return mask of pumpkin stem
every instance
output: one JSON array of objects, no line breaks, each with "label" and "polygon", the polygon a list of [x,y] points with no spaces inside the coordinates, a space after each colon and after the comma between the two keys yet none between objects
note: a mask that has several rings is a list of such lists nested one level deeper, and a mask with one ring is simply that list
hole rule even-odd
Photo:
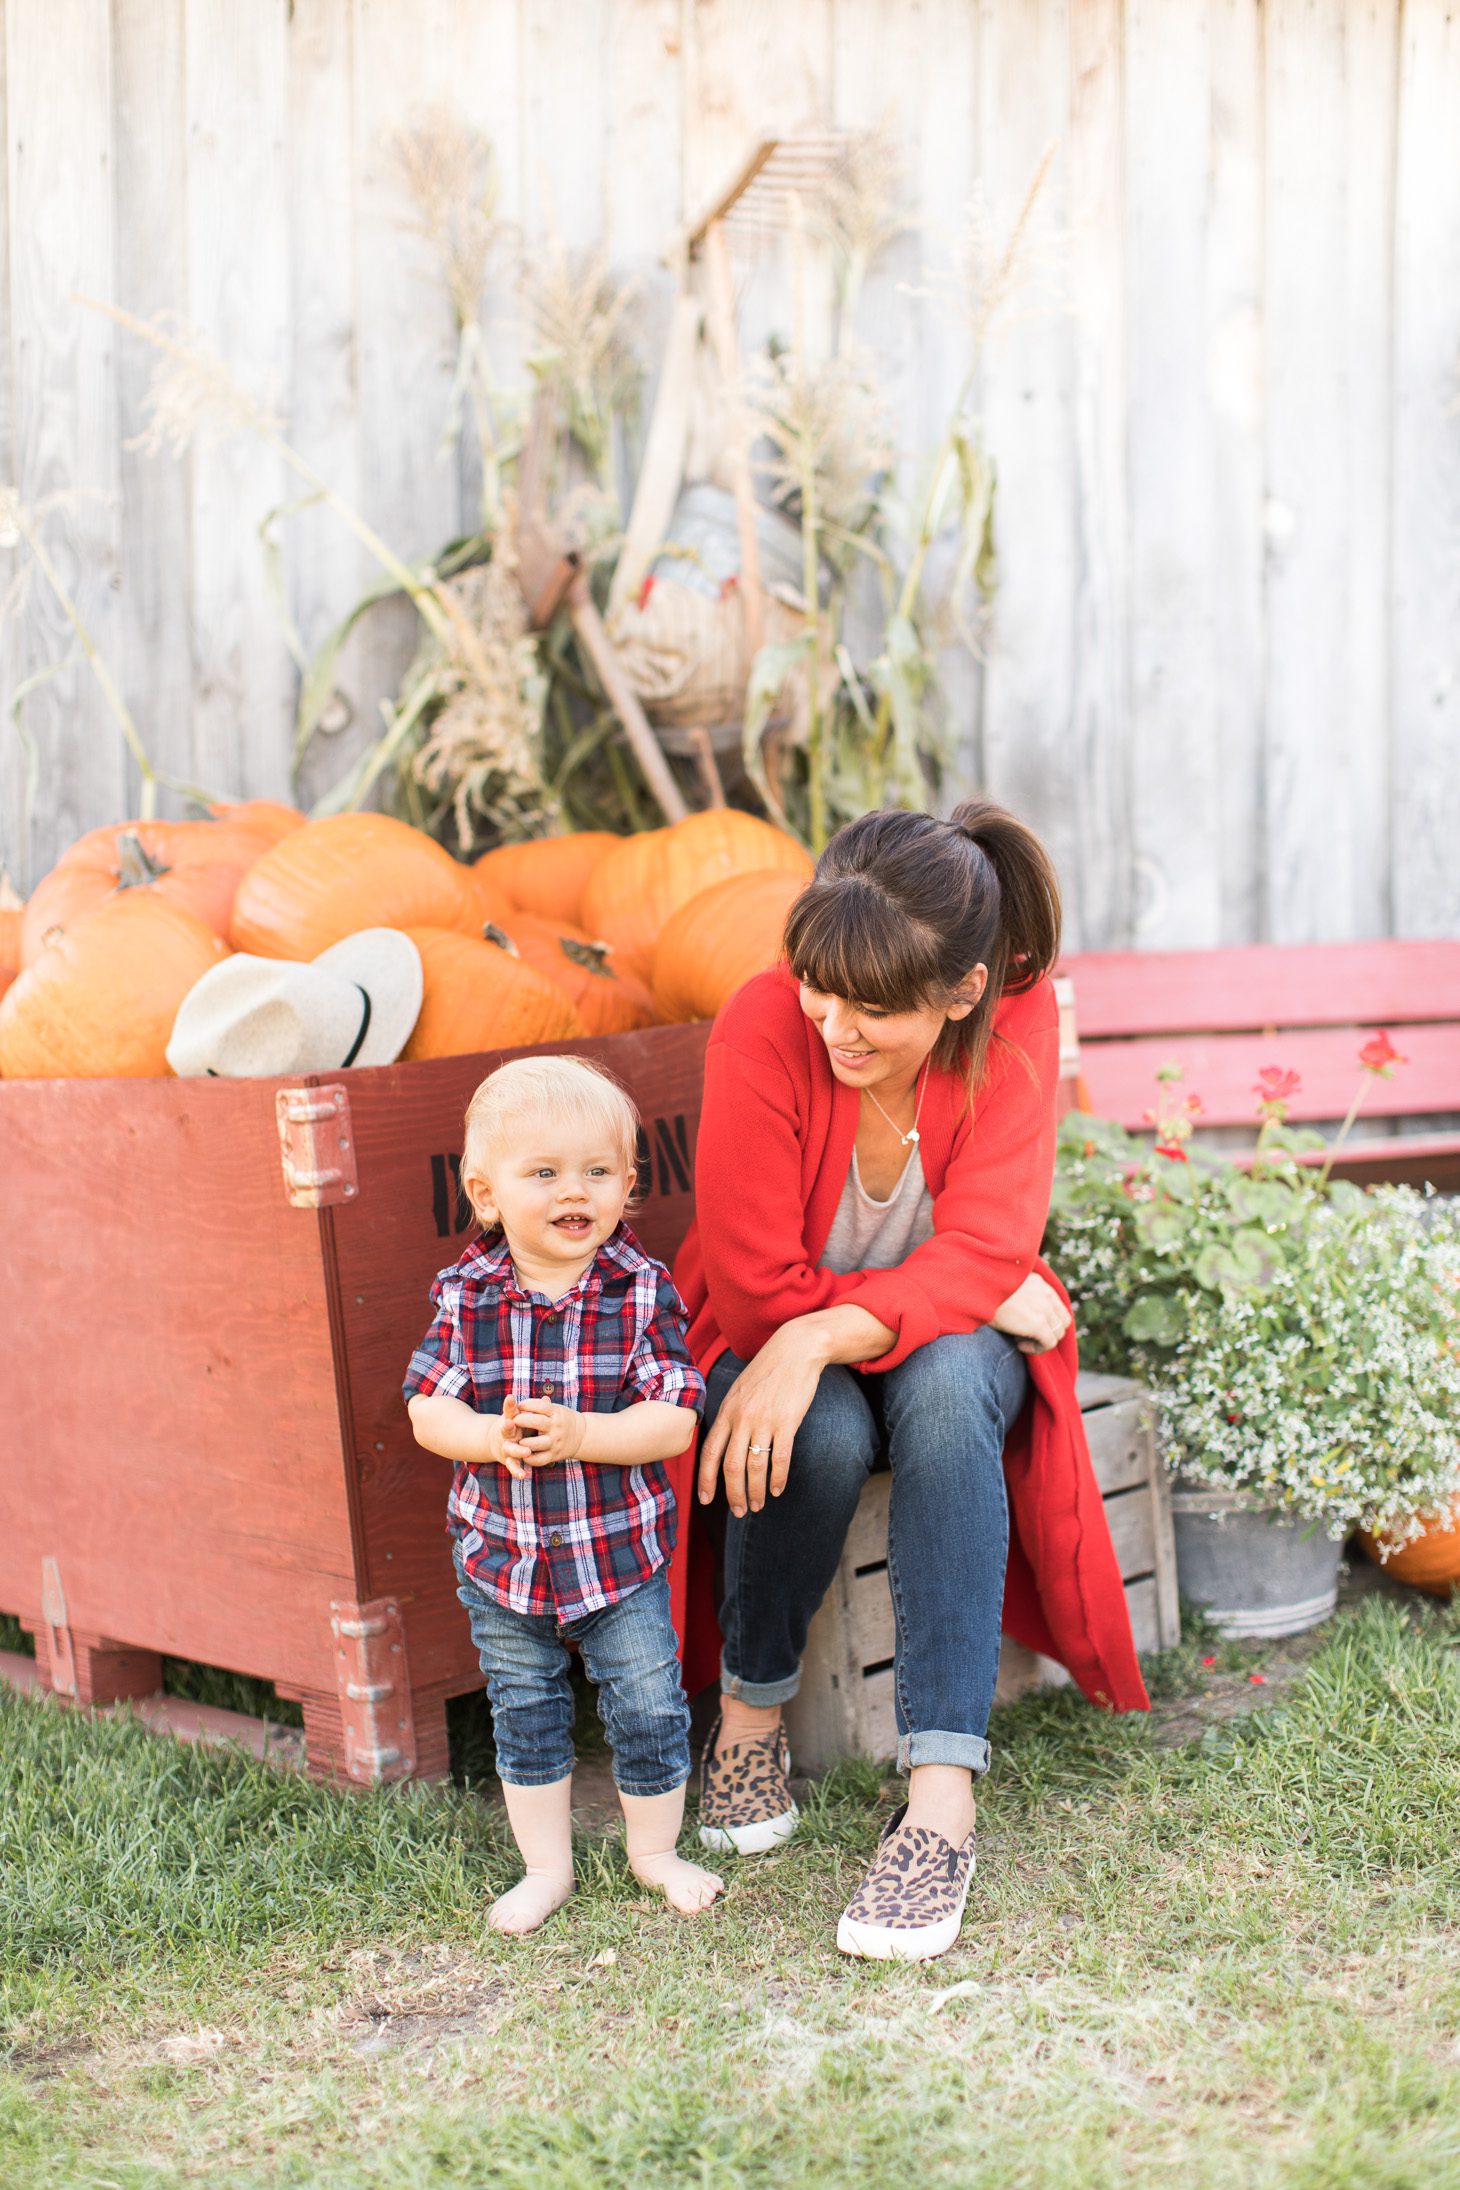
[{"label": "pumpkin stem", "polygon": [[168,867],[150,854],[135,831],[126,830],[119,833],[117,841],[118,867],[118,889],[125,889],[153,884],[169,871]]},{"label": "pumpkin stem", "polygon": [[610,963],[611,947],[604,942],[581,942],[565,936],[557,939],[559,950],[575,965],[597,976],[614,979],[614,969]]},{"label": "pumpkin stem", "polygon": [[507,933],[497,925],[489,921],[484,924],[482,931],[483,939],[494,944],[514,957],[520,956],[517,946]]}]

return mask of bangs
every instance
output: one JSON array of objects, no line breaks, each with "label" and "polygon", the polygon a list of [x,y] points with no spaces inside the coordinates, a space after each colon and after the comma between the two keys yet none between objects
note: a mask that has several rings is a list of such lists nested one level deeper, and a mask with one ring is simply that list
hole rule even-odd
[{"label": "bangs", "polygon": [[793,905],[785,930],[785,955],[795,978],[817,992],[892,1015],[940,1001],[946,986],[940,975],[938,937],[896,907],[878,886],[861,873],[815,880]]}]

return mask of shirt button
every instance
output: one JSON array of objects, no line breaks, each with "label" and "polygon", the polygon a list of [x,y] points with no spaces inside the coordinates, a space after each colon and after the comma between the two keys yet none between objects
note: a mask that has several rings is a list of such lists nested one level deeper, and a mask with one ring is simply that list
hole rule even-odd
[{"label": "shirt button", "polygon": [[560,1548],[563,1540],[561,1532],[556,1530],[550,1533],[549,1542],[551,1548]]}]

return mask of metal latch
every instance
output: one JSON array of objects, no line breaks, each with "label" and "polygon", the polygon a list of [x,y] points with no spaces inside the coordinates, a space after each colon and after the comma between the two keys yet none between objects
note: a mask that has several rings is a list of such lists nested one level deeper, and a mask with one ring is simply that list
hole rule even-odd
[{"label": "metal latch", "polygon": [[416,1762],[413,1716],[401,1613],[395,1598],[366,1602],[336,1601],[331,1604],[331,1626],[335,1641],[337,1679],[347,1774],[351,1780],[372,1784],[411,1776]]},{"label": "metal latch", "polygon": [[312,1088],[282,1088],[275,1095],[283,1174],[288,1202],[295,1207],[314,1208],[339,1204],[357,1197],[358,1181],[349,1098],[346,1088],[339,1084]]}]

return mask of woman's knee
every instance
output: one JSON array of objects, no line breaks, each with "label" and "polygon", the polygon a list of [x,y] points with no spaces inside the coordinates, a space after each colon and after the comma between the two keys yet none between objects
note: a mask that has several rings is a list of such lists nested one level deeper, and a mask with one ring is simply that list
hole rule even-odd
[{"label": "woman's knee", "polygon": [[879,1451],[879,1433],[869,1402],[854,1373],[842,1365],[831,1365],[822,1372],[815,1397],[796,1434],[792,1467],[811,1467],[823,1479],[832,1474],[844,1474],[853,1479],[863,1478],[871,1471]]},{"label": "woman's knee", "polygon": [[885,1405],[890,1433],[914,1423],[924,1435],[942,1423],[956,1429],[976,1420],[1005,1433],[1021,1408],[1028,1386],[1028,1368],[1014,1341],[989,1325],[970,1333],[944,1334],[918,1349],[886,1377]]}]

